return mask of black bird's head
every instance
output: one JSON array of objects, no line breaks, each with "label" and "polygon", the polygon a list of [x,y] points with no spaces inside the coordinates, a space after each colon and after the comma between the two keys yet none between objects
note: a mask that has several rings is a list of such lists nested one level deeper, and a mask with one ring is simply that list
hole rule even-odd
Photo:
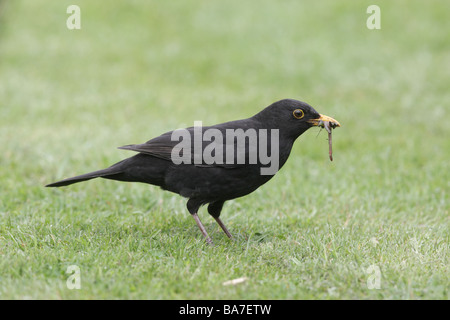
[{"label": "black bird's head", "polygon": [[283,99],[272,104],[263,110],[254,117],[271,128],[279,128],[282,133],[295,139],[308,129],[315,126],[323,126],[323,122],[328,122],[332,128],[340,127],[339,122],[332,118],[318,113],[312,106],[304,102],[292,99]]}]

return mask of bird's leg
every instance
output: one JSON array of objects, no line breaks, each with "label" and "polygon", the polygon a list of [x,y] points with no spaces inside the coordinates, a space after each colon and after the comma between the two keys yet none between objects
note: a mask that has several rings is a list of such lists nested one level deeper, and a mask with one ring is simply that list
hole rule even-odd
[{"label": "bird's leg", "polygon": [[228,237],[228,238],[232,239],[232,236],[226,227],[220,219],[219,217],[214,217],[214,218],[219,225]]},{"label": "bird's leg", "polygon": [[219,217],[224,203],[224,201],[217,201],[209,204],[208,209],[208,211],[210,214],[216,221],[228,237],[228,238],[232,239],[232,236],[228,230]]},{"label": "bird's leg", "polygon": [[211,239],[202,223],[199,218],[197,212],[201,205],[201,201],[197,199],[192,198],[188,200],[187,204],[187,208],[190,213],[196,222],[197,225],[205,238],[207,243],[211,245],[213,245],[212,239]]},{"label": "bird's leg", "polygon": [[205,238],[207,243],[211,245],[213,245],[212,239],[211,239],[203,225],[198,216],[197,213],[192,214],[192,215],[195,220],[197,224],[197,225]]}]

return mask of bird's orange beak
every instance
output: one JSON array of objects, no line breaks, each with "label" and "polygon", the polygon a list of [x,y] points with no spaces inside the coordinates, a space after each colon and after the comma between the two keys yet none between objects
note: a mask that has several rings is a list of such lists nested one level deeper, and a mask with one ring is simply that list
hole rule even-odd
[{"label": "bird's orange beak", "polygon": [[307,121],[309,123],[313,125],[314,126],[324,127],[324,122],[329,122],[331,128],[335,129],[333,128],[339,127],[341,126],[339,122],[336,120],[328,116],[320,114],[320,117],[317,119],[311,119]]}]

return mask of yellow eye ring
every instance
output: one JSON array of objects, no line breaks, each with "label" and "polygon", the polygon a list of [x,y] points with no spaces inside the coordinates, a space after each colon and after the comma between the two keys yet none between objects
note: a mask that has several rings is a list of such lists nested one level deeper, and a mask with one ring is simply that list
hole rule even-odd
[{"label": "yellow eye ring", "polygon": [[293,111],[293,115],[296,119],[300,119],[304,117],[304,111],[301,109],[297,109]]}]

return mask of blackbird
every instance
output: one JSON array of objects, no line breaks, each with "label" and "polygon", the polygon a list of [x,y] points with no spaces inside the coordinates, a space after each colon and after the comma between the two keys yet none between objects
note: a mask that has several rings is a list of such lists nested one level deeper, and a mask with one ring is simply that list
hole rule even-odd
[{"label": "blackbird", "polygon": [[315,109],[305,102],[291,99],[283,99],[272,104],[250,118],[227,122],[212,126],[197,126],[167,132],[142,144],[124,146],[119,148],[134,151],[138,153],[107,168],[48,184],[46,187],[59,187],[100,177],[107,179],[130,182],[139,182],[159,186],[164,190],[174,192],[188,199],[187,208],[208,243],[212,245],[212,241],[196,213],[202,205],[208,204],[208,212],[216,221],[228,237],[233,238],[219,217],[225,201],[244,196],[252,192],[271,179],[287,160],[294,142],[302,133],[314,126],[325,127],[330,134],[330,128],[340,127],[340,123],[330,117],[319,114]]}]

